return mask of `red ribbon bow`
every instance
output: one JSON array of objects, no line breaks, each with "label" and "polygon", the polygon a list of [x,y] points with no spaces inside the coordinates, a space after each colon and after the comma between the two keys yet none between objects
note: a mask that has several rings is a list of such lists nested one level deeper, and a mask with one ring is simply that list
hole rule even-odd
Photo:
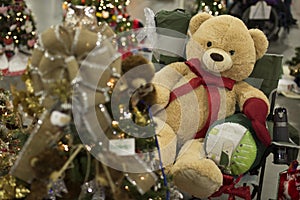
[{"label": "red ribbon bow", "polygon": [[220,96],[218,88],[225,88],[231,91],[236,81],[228,78],[215,75],[202,69],[200,61],[197,59],[191,59],[185,62],[185,63],[189,68],[197,77],[193,78],[187,83],[180,86],[172,91],[170,95],[169,104],[177,98],[186,94],[190,92],[194,89],[202,85],[206,88],[209,106],[209,113],[206,122],[204,126],[201,130],[196,133],[194,138],[202,138],[205,136],[208,129],[211,123],[217,120],[219,110],[220,106]]}]

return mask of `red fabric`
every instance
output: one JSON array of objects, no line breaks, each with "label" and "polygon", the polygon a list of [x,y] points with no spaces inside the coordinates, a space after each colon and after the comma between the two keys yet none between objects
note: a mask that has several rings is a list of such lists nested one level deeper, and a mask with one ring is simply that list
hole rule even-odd
[{"label": "red fabric", "polygon": [[204,138],[208,129],[209,129],[211,122],[213,122],[217,120],[219,108],[220,108],[220,95],[217,87],[209,87],[205,86],[207,93],[209,105],[209,114],[205,124],[203,128],[195,134],[195,139],[202,138]]},{"label": "red fabric", "polygon": [[212,85],[220,87],[224,87],[230,90],[232,90],[233,87],[236,81],[226,77],[223,77],[215,75],[207,71],[205,71],[202,67],[201,69],[201,64],[199,60],[200,59],[191,59],[185,62],[188,66],[189,66],[190,70],[198,76],[201,77],[203,77],[206,84],[207,85]]},{"label": "red fabric", "polygon": [[25,73],[26,71],[26,69],[21,71],[11,72],[10,72],[8,68],[6,69],[0,70],[0,72],[1,72],[3,76],[19,76]]},{"label": "red fabric", "polygon": [[285,171],[280,173],[279,177],[278,196],[277,200],[285,200],[289,199],[294,200],[299,200],[300,198],[300,174],[300,170],[296,168],[298,167],[298,161],[293,161],[290,166],[288,170]]},{"label": "red fabric", "polygon": [[122,55],[122,60],[126,59],[128,57],[133,55],[133,53],[131,52],[124,52]]},{"label": "red fabric", "polygon": [[134,19],[133,21],[133,25],[132,28],[134,29],[141,28],[142,27],[141,23],[138,19]]},{"label": "red fabric", "polygon": [[271,143],[271,139],[270,134],[266,127],[266,120],[268,113],[268,107],[266,103],[261,99],[257,98],[250,98],[244,103],[243,108],[243,112],[251,121],[252,126],[258,138],[265,146],[269,146]]},{"label": "red fabric", "polygon": [[235,197],[239,197],[244,199],[247,200],[251,200],[251,196],[250,187],[248,186],[235,187],[235,186],[240,180],[242,176],[240,176],[236,179],[235,180],[232,176],[223,174],[223,184],[218,191],[214,193],[211,197],[212,198],[219,197],[223,194],[228,194],[228,200],[235,199]]},{"label": "red fabric", "polygon": [[235,81],[229,78],[217,76],[210,73],[202,69],[200,61],[197,59],[191,59],[191,60],[184,62],[190,69],[193,73],[198,76],[194,78],[187,83],[174,89],[171,93],[170,96],[169,104],[177,98],[186,94],[192,91],[201,85],[205,87],[207,94],[208,99],[209,109],[208,117],[203,128],[195,134],[195,138],[201,138],[205,137],[207,131],[211,123],[217,120],[219,108],[220,108],[220,95],[217,87],[226,88],[232,91]]}]

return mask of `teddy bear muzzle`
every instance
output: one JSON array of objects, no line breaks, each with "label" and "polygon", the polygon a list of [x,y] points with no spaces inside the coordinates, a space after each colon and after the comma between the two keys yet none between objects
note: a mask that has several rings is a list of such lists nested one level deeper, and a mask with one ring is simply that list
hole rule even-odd
[{"label": "teddy bear muzzle", "polygon": [[206,69],[212,72],[217,73],[223,72],[231,68],[233,63],[233,62],[230,55],[226,52],[224,50],[215,48],[211,48],[211,49],[206,50],[203,55],[202,60]]}]

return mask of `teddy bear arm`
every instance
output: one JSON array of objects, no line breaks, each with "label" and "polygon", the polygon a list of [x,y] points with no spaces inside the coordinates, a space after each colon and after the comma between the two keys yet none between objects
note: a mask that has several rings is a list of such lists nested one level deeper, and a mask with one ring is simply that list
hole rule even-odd
[{"label": "teddy bear arm", "polygon": [[158,104],[164,107],[169,103],[170,95],[171,92],[180,79],[184,77],[188,72],[188,68],[185,64],[180,62],[176,62],[166,66],[162,69],[156,73],[152,81],[152,83],[154,87],[154,92],[147,96],[148,101],[150,100],[152,105],[154,104]]},{"label": "teddy bear arm", "polygon": [[246,101],[251,98],[257,98],[262,100],[266,103],[268,108],[268,113],[270,108],[268,97],[267,99],[267,97],[262,91],[254,87],[243,81],[242,81],[235,84],[234,88],[236,95],[237,101],[240,109],[243,110],[243,107]]},{"label": "teddy bear arm", "polygon": [[241,82],[238,86],[237,88],[239,92],[237,94],[239,105],[241,110],[247,117],[251,122],[253,128],[258,138],[262,143],[263,145],[268,146],[271,144],[271,137],[266,125],[266,120],[268,115],[270,111],[270,107],[269,102],[267,98],[262,91],[259,90],[255,88],[244,82]]}]

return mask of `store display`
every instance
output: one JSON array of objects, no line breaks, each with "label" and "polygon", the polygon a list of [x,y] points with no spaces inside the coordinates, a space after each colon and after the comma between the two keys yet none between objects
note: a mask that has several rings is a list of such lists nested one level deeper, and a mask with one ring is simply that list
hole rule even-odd
[{"label": "store display", "polygon": [[[161,111],[157,113],[159,118],[164,111],[168,120],[160,127],[158,122],[160,143],[162,158],[165,165],[172,164],[176,156],[176,144],[172,142],[177,140],[177,148],[181,149],[174,164],[170,170],[176,186],[183,191],[200,198],[208,197],[218,190],[222,183],[222,174],[218,166],[211,160],[206,158],[203,146],[203,139],[210,124],[218,119],[222,119],[233,114],[237,102],[243,112],[250,120],[260,142],[267,146],[272,142],[265,124],[269,103],[267,97],[259,90],[242,81],[250,75],[257,59],[263,56],[267,49],[268,43],[265,35],[260,30],[248,30],[242,21],[237,18],[223,15],[214,17],[206,13],[201,13],[193,17],[190,22],[191,39],[187,45],[187,62],[172,63],[157,72],[154,78],[154,91],[148,95],[154,98],[154,104],[158,101]],[[186,78],[191,81],[186,83]],[[247,57],[242,56],[247,53]],[[196,97],[205,97],[200,99]]]},{"label": "store display", "polygon": [[[240,198],[249,200],[258,191],[257,200],[261,196],[260,185],[252,182],[252,178],[244,177],[245,173],[257,173],[263,153],[273,150],[274,164],[286,164],[291,161],[290,167],[279,174],[277,199],[299,199],[299,166],[296,160],[298,145],[290,144],[286,125],[287,119],[277,118],[279,109],[274,109],[275,115],[271,115],[269,101],[265,88],[257,89],[249,79],[257,63],[264,57],[269,44],[267,34],[257,29],[250,29],[243,20],[225,14],[228,1],[220,0],[209,1],[205,0],[181,1],[184,9],[160,10],[156,14],[149,8],[144,8],[146,23],[131,18],[126,8],[131,0],[61,0],[63,12],[60,23],[49,27],[37,34],[33,15],[24,0],[0,0],[0,81],[4,79],[6,86],[0,86],[0,199],[46,199],[149,200],[217,199],[225,194],[230,199]],[[291,98],[299,98],[299,48],[295,48],[295,56],[286,62],[285,76],[289,77],[289,83],[281,94]],[[266,117],[274,118],[273,135],[271,139],[266,122]],[[21,81],[23,85],[19,88],[15,81]],[[282,142],[287,146],[277,146]]]}]

